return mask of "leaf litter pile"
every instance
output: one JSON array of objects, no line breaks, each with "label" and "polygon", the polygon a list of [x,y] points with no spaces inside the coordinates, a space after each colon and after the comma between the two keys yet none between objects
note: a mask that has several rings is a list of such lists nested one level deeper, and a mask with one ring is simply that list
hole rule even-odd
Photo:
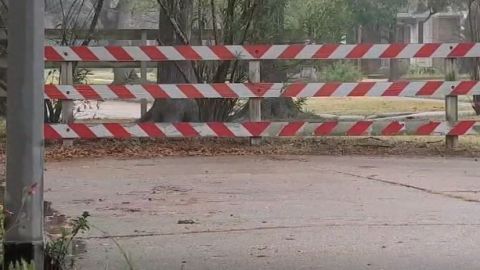
[{"label": "leaf litter pile", "polygon": [[59,161],[80,158],[99,158],[108,157],[125,159],[138,158],[152,158],[176,156],[214,156],[237,155],[351,155],[412,156],[447,156],[480,157],[480,143],[462,140],[459,147],[455,150],[446,150],[443,138],[373,138],[369,137],[359,138],[339,138],[303,139],[264,139],[261,146],[251,146],[248,139],[156,139],[116,140],[104,139],[92,141],[76,141],[73,147],[64,147],[61,142],[50,143],[46,144],[46,160]]}]

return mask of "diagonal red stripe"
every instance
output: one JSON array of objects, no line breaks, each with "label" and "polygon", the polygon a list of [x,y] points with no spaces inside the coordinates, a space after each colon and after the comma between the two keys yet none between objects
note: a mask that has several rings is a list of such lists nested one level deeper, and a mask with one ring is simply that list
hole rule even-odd
[{"label": "diagonal red stripe", "polygon": [[141,46],[140,49],[153,61],[162,61],[167,60],[167,57],[155,46]]},{"label": "diagonal red stripe", "polygon": [[422,125],[418,128],[415,135],[424,136],[432,135],[432,134],[435,130],[441,123],[439,122],[430,122],[430,123]]},{"label": "diagonal red stripe", "polygon": [[452,51],[448,56],[449,57],[462,57],[466,56],[471,49],[475,46],[475,43],[461,43],[454,47]]},{"label": "diagonal red stripe", "polygon": [[44,58],[48,61],[63,61],[64,59],[64,57],[57,52],[52,46],[46,46],[44,50]]},{"label": "diagonal red stripe", "polygon": [[187,60],[202,60],[202,57],[194,50],[193,50],[191,46],[178,46],[174,48]]},{"label": "diagonal red stripe", "polygon": [[329,136],[333,135],[332,133],[337,126],[338,124],[338,122],[324,122],[326,123],[322,123],[315,131],[315,135],[318,136]]},{"label": "diagonal red stripe", "polygon": [[193,99],[198,98],[204,98],[204,95],[200,92],[199,92],[197,88],[192,85],[188,84],[181,84],[176,86],[184,93],[186,97]]},{"label": "diagonal red stripe", "polygon": [[358,59],[363,57],[373,46],[373,44],[358,44],[360,45],[356,45],[352,51],[345,57],[348,59]]},{"label": "diagonal red stripe", "polygon": [[391,58],[395,58],[404,50],[407,45],[408,44],[402,44],[396,43],[398,44],[392,44],[388,46],[387,50],[384,51],[380,57],[381,58],[387,59]]},{"label": "diagonal red stripe", "polygon": [[160,85],[152,84],[145,84],[147,85],[143,85],[143,86],[147,92],[149,92],[152,97],[156,99],[166,99],[171,98],[161,87]]},{"label": "diagonal red stripe", "polygon": [[302,83],[296,83],[288,85],[287,86],[281,95],[281,97],[298,97],[303,90],[304,90],[307,85],[308,84]]},{"label": "diagonal red stripe", "polygon": [[257,83],[248,83],[244,85],[252,92],[252,93],[258,97],[262,97],[272,88],[273,84],[273,83],[268,84],[266,83],[259,84]]},{"label": "diagonal red stripe", "polygon": [[238,96],[230,87],[230,85],[226,84],[213,84],[212,86],[219,94],[221,96],[225,98],[238,98]]},{"label": "diagonal red stripe", "polygon": [[231,138],[236,137],[234,133],[223,123],[218,123],[214,122],[216,123],[207,123],[207,124],[215,133],[218,137],[225,138]]},{"label": "diagonal red stripe", "polygon": [[400,96],[400,95],[405,89],[409,84],[411,82],[405,81],[401,81],[397,82],[394,82],[382,95],[382,96],[387,97],[393,97]]},{"label": "diagonal red stripe", "polygon": [[158,126],[154,123],[140,123],[139,126],[150,138],[162,138],[167,136],[158,128]]},{"label": "diagonal red stripe", "polygon": [[390,136],[399,135],[404,128],[405,126],[404,124],[397,121],[390,123],[386,128],[382,130],[382,135],[385,136]]},{"label": "diagonal red stripe", "polygon": [[328,59],[335,51],[340,45],[336,44],[324,44],[326,45],[322,45],[318,51],[316,52],[312,58],[313,59]]},{"label": "diagonal red stripe", "polygon": [[476,121],[464,121],[457,123],[454,128],[450,131],[448,135],[454,136],[458,136],[467,135],[470,129],[473,128],[476,123]]},{"label": "diagonal red stripe", "polygon": [[126,52],[124,48],[117,46],[108,46],[104,48],[118,61],[133,61],[134,59]]},{"label": "diagonal red stripe", "polygon": [[221,60],[233,60],[237,58],[237,56],[230,51],[226,46],[212,46],[210,48],[214,54],[218,56]]},{"label": "diagonal red stripe", "polygon": [[347,136],[360,136],[367,135],[368,132],[367,132],[370,127],[373,123],[372,121],[362,121],[355,123],[347,132]]},{"label": "diagonal red stripe", "polygon": [[198,137],[200,134],[194,129],[190,123],[173,123],[174,127],[185,137]]},{"label": "diagonal red stripe", "polygon": [[258,59],[262,57],[272,46],[270,45],[248,45],[246,46],[243,47],[255,58]]},{"label": "diagonal red stripe", "polygon": [[462,81],[454,88],[452,94],[450,95],[465,95],[469,94],[472,89],[479,83],[476,81]]},{"label": "diagonal red stripe", "polygon": [[281,131],[279,135],[281,137],[292,137],[297,135],[297,134],[302,128],[305,124],[304,122],[293,122],[295,123],[290,123],[285,126]]},{"label": "diagonal red stripe", "polygon": [[332,96],[335,92],[341,85],[341,83],[325,83],[321,88],[314,96],[315,97],[328,97]]},{"label": "diagonal red stripe", "polygon": [[435,94],[444,84],[444,82],[440,81],[428,81],[430,82],[426,82],[426,84],[418,91],[416,95],[419,96],[431,96]]},{"label": "diagonal red stripe", "polygon": [[109,88],[121,99],[134,99],[136,98],[130,90],[124,85],[109,85]]},{"label": "diagonal red stripe", "polygon": [[69,99],[68,96],[61,92],[56,85],[50,84],[44,86],[45,92],[48,98],[53,99],[63,100],[67,100]]},{"label": "diagonal red stripe", "polygon": [[348,96],[353,97],[361,97],[367,95],[370,90],[375,86],[375,82],[361,82],[356,86]]},{"label": "diagonal red stripe", "polygon": [[241,124],[253,135],[251,136],[257,137],[261,136],[264,131],[272,124],[268,122],[248,122]]},{"label": "diagonal red stripe", "polygon": [[102,97],[89,85],[76,85],[75,88],[86,100],[102,100]]},{"label": "diagonal red stripe", "polygon": [[435,52],[441,45],[442,44],[434,43],[430,43],[428,44],[424,44],[421,48],[415,55],[414,57],[424,58],[428,58],[432,56]]},{"label": "diagonal red stripe", "polygon": [[102,125],[112,134],[114,138],[123,139],[131,138],[132,136],[122,125],[114,123],[107,123]]},{"label": "diagonal red stripe", "polygon": [[99,60],[97,56],[94,54],[92,52],[89,47],[83,46],[79,46],[77,47],[72,47],[71,49],[84,61],[97,61]]},{"label": "diagonal red stripe", "polygon": [[293,45],[291,45],[287,47],[287,48],[279,57],[279,59],[295,59],[295,58],[305,47],[305,45],[297,44]]},{"label": "diagonal red stripe", "polygon": [[53,140],[62,139],[62,136],[57,132],[53,128],[50,124],[44,124],[44,136],[46,140]]},{"label": "diagonal red stripe", "polygon": [[98,137],[86,126],[88,125],[82,124],[69,124],[69,127],[82,139],[94,139]]}]

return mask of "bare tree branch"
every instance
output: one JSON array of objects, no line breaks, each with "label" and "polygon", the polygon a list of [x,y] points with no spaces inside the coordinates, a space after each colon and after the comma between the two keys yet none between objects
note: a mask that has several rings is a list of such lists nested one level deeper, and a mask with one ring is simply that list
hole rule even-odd
[{"label": "bare tree branch", "polygon": [[190,43],[188,39],[181,29],[180,27],[174,18],[171,14],[166,6],[163,2],[162,0],[157,0],[158,3],[162,9],[168,17],[170,22],[176,33],[181,39],[184,44],[187,45]]},{"label": "bare tree branch", "polygon": [[92,39],[93,33],[97,27],[101,12],[103,8],[104,2],[104,0],[98,0],[95,10],[94,16],[90,24],[89,31],[88,29],[88,34],[84,41],[82,42],[82,46],[88,46]]}]

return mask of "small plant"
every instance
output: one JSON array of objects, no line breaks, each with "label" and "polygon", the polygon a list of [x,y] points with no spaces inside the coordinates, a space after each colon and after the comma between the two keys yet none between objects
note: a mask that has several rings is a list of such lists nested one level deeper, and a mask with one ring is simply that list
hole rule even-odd
[{"label": "small plant", "polygon": [[20,262],[13,265],[9,266],[7,270],[35,270],[35,266],[33,264],[22,261],[20,264]]},{"label": "small plant", "polygon": [[63,228],[61,235],[58,239],[53,240],[47,243],[45,251],[46,251],[46,256],[45,260],[51,265],[57,266],[59,270],[60,269],[69,269],[68,267],[72,268],[74,263],[74,259],[68,260],[71,254],[71,248],[73,240],[81,233],[84,233],[91,229],[88,221],[88,217],[90,216],[88,212],[84,212],[79,218],[75,219],[71,222],[71,228],[67,229]]},{"label": "small plant", "polygon": [[328,82],[358,82],[364,77],[358,67],[351,63],[347,62],[335,62],[334,64],[325,68],[322,73],[321,77],[323,81]]},{"label": "small plant", "polygon": [[409,67],[408,74],[408,75],[416,77],[435,76],[443,75],[441,74],[443,73],[439,70],[433,67],[426,67],[418,65],[412,65]]}]

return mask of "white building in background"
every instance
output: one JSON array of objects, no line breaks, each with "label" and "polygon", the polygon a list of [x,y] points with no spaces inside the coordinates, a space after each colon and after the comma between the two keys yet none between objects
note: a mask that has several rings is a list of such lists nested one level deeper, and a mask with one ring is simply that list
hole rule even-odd
[{"label": "white building in background", "polygon": [[[422,13],[398,13],[399,31],[399,37],[402,42],[407,43],[438,43],[459,42],[464,40],[462,23],[465,19],[465,13],[452,11],[448,12],[438,13],[431,16],[428,12]],[[441,69],[443,68],[443,62],[435,59],[411,59],[409,64],[425,67],[433,67]]]}]

